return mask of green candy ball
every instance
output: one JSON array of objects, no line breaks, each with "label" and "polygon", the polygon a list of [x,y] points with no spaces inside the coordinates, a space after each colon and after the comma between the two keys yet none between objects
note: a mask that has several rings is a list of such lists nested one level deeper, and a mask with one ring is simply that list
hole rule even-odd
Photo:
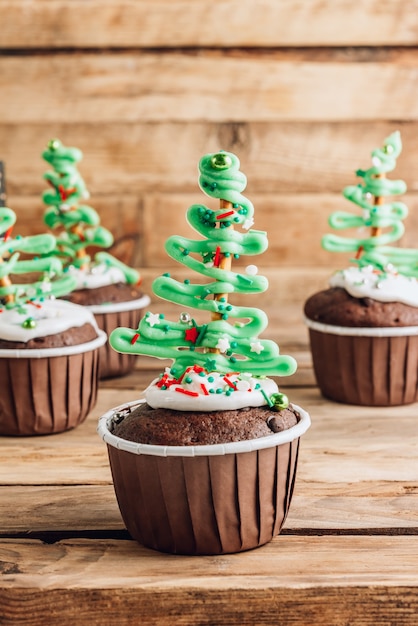
[{"label": "green candy ball", "polygon": [[33,318],[29,317],[22,323],[22,327],[26,329],[32,329],[36,327],[36,322]]},{"label": "green candy ball", "polygon": [[62,144],[61,144],[60,140],[56,139],[52,139],[48,142],[47,146],[48,150],[54,151],[61,147]]},{"label": "green candy ball", "polygon": [[218,153],[214,155],[210,158],[211,166],[215,169],[221,170],[229,168],[232,164],[232,159],[227,155],[222,153]]},{"label": "green candy ball", "polygon": [[287,396],[285,394],[281,393],[276,393],[271,396],[271,401],[274,403],[272,408],[278,411],[285,409],[289,406],[289,400]]}]

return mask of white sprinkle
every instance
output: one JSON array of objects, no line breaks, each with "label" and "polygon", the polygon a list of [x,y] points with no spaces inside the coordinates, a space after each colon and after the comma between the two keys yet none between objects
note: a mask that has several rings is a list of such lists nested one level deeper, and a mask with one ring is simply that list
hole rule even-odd
[{"label": "white sprinkle", "polygon": [[256,275],[258,272],[258,267],[255,265],[248,265],[245,269],[246,274],[252,276]]}]

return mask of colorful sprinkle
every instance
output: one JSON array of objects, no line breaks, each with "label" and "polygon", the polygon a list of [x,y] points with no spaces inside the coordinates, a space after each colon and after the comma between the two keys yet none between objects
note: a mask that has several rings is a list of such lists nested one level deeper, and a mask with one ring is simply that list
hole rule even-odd
[{"label": "colorful sprinkle", "polygon": [[270,398],[269,397],[263,389],[261,389],[261,392],[266,401],[270,408],[274,406],[274,401]]},{"label": "colorful sprinkle", "polygon": [[217,219],[223,219],[232,215],[236,212],[232,210],[230,211],[229,211],[220,215],[217,215]]},{"label": "colorful sprinkle", "polygon": [[195,397],[199,396],[199,393],[184,389],[181,387],[176,387],[175,390],[177,392],[182,393],[189,396]]}]

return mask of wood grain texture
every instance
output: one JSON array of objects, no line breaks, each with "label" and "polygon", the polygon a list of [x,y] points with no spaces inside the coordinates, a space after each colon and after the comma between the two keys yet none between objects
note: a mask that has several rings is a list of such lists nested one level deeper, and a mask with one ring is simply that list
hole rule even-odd
[{"label": "wood grain texture", "polygon": [[[3,123],[31,123],[47,119],[50,124],[74,122],[117,123],[122,119],[126,122],[194,121],[219,122],[226,120],[235,122],[310,121],[381,121],[390,119],[413,121],[418,120],[417,73],[418,50],[399,51],[395,59],[383,58],[371,53],[371,59],[342,59],[330,50],[325,61],[310,54],[305,60],[276,52],[260,54],[256,52],[201,51],[197,53],[179,52],[158,53],[151,51],[91,54],[80,52],[74,54],[40,55],[0,57],[0,87],[3,97],[0,102],[0,118]],[[375,93],[369,97],[372,85]]]},{"label": "wood grain texture", "polygon": [[[418,608],[416,590],[416,564],[410,549],[417,549],[415,537],[317,537],[305,538],[281,536],[258,550],[236,555],[204,559],[204,570],[200,566],[202,559],[183,557],[171,558],[142,548],[130,541],[64,541],[47,546],[34,541],[2,541],[0,545],[3,573],[0,585],[0,608],[6,624],[29,623],[34,626],[41,623],[48,615],[48,623],[69,625],[76,614],[78,624],[132,624],[132,615],[143,623],[166,623],[167,615],[174,624],[251,624],[258,623],[305,624],[308,617],[311,624],[340,625],[356,621],[361,603],[361,623],[372,626],[387,624],[387,618],[398,625],[413,624]],[[66,591],[72,589],[71,597]]]},{"label": "wood grain texture", "polygon": [[99,209],[98,197],[116,195],[121,199],[136,196],[140,199],[143,193],[193,194],[196,202],[202,202],[206,198],[198,188],[198,162],[203,154],[223,149],[235,152],[240,158],[242,171],[247,175],[248,183],[245,193],[251,198],[258,194],[340,194],[344,186],[357,183],[355,169],[369,167],[371,150],[381,144],[384,138],[398,128],[402,133],[403,149],[393,176],[406,180],[410,194],[418,191],[418,170],[415,157],[418,152],[418,123],[397,122],[297,123],[231,123],[223,120],[219,123],[205,122],[170,123],[165,120],[155,123],[124,123],[120,120],[110,124],[80,122],[78,116],[72,117],[70,124],[58,123],[42,119],[33,124],[24,123],[18,119],[13,125],[0,122],[0,143],[2,147],[2,158],[6,164],[8,199],[11,207],[22,196],[33,196],[35,201],[46,187],[41,175],[49,168],[41,158],[41,153],[50,138],[56,136],[68,145],[77,145],[85,154],[79,169],[91,194],[90,203]]},{"label": "wood grain texture", "polygon": [[[206,0],[187,0],[179,1],[161,0],[150,2],[146,0],[73,0],[69,3],[64,1],[36,0],[3,0],[1,5],[2,19],[2,31],[1,46],[5,48],[113,47],[232,46],[266,47],[271,46],[390,45],[416,45],[418,41],[417,0],[403,0],[402,4],[393,0],[364,0],[356,4],[343,0],[331,0],[307,3],[299,0],[265,0],[261,3],[256,0],[225,0],[219,3]],[[228,24],[228,29],[220,28],[220,24]]]}]

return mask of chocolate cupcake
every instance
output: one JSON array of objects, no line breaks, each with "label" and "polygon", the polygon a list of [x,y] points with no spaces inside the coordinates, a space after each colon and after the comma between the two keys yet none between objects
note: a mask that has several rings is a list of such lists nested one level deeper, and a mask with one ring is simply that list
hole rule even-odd
[{"label": "chocolate cupcake", "polygon": [[362,209],[363,216],[354,216],[349,213],[339,212],[330,215],[330,225],[337,229],[368,226],[370,235],[360,238],[346,238],[335,235],[327,235],[322,239],[323,248],[332,251],[353,252],[353,266],[335,273],[329,281],[329,288],[310,297],[305,303],[304,312],[309,331],[314,370],[318,385],[325,397],[343,403],[374,406],[387,406],[407,404],[417,401],[418,384],[418,250],[388,246],[401,237],[404,231],[402,220],[408,215],[405,204],[388,200],[388,196],[404,193],[406,186],[402,180],[388,180],[385,175],[393,170],[402,147],[399,132],[395,132],[385,140],[383,147],[372,152],[372,167],[367,170],[358,170],[356,174],[362,178],[361,185],[344,188],[343,195]]},{"label": "chocolate cupcake", "polygon": [[296,364],[292,357],[280,354],[276,342],[258,338],[269,322],[262,310],[230,304],[229,297],[235,293],[258,293],[267,289],[267,281],[253,265],[236,272],[232,270],[232,260],[246,254],[259,254],[267,248],[267,233],[252,230],[254,207],[242,194],[247,179],[239,170],[239,159],[229,152],[205,155],[200,162],[200,186],[207,195],[220,200],[218,208],[212,210],[201,204],[188,208],[187,221],[205,238],[196,241],[176,236],[167,239],[166,250],[172,258],[209,279],[203,284],[194,284],[189,280],[180,283],[167,273],[153,281],[153,290],[156,295],[184,307],[209,312],[208,323],[198,324],[189,312],[181,311],[178,321],[167,320],[163,314],[147,312],[136,328],[118,328],[111,333],[110,343],[116,351],[173,359],[173,364],[158,376],[145,391],[145,398],[111,410],[100,418],[98,431],[107,444],[115,490],[122,516],[131,535],[146,546],[166,552],[185,554],[218,554],[243,551],[262,545],[279,533],[289,509],[295,481],[300,437],[310,425],[309,415],[280,392],[275,381],[266,375],[285,376],[295,372]]},{"label": "chocolate cupcake", "polygon": [[[30,260],[19,260],[18,250],[30,254],[43,255],[55,247],[55,238],[49,234],[30,237],[11,237],[11,229],[17,217],[9,208],[0,208],[0,215],[0,339],[0,374],[3,384],[3,392],[0,397],[0,435],[11,435],[15,436],[52,434],[73,428],[82,422],[95,404],[98,382],[99,350],[106,340],[106,334],[99,330],[92,313],[81,307],[55,298],[72,288],[72,280],[67,276],[59,276],[62,268],[58,259],[37,257]],[[40,273],[39,281],[16,283],[10,277],[28,273],[33,277]]]}]

